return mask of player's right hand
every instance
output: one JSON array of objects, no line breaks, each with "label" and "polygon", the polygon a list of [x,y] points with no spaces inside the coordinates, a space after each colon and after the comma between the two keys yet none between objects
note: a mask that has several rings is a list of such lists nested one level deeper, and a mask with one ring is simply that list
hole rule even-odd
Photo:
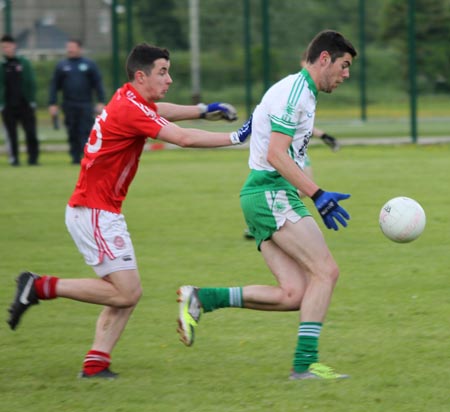
[{"label": "player's right hand", "polygon": [[237,112],[234,106],[227,103],[215,102],[207,105],[200,103],[198,106],[200,107],[201,113],[200,117],[209,120],[223,120],[232,121],[237,120]]},{"label": "player's right hand", "polygon": [[319,188],[311,197],[325,224],[328,229],[338,230],[337,221],[344,227],[348,226],[346,220],[350,220],[350,216],[346,210],[339,205],[339,201],[349,198],[351,194],[345,194],[334,192],[326,192],[320,189]]}]

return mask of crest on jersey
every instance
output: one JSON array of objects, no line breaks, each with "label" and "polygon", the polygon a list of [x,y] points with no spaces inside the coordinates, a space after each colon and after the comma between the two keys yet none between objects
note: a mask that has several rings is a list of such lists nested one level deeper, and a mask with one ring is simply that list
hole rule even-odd
[{"label": "crest on jersey", "polygon": [[120,236],[116,236],[114,239],[114,244],[116,248],[120,249],[124,248],[125,244],[125,243],[124,239]]}]

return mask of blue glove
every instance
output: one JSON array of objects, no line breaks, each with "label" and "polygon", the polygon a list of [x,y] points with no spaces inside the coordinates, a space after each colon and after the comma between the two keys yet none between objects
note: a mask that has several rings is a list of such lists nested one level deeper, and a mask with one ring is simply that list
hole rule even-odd
[{"label": "blue glove", "polygon": [[320,189],[319,188],[311,197],[323,220],[327,228],[330,229],[338,230],[338,226],[335,220],[336,220],[344,227],[348,226],[346,220],[350,220],[350,217],[346,210],[339,206],[338,201],[349,198],[351,194],[344,194],[333,192],[326,192]]},{"label": "blue glove", "polygon": [[230,139],[233,145],[238,144],[242,144],[247,138],[251,133],[252,129],[252,114],[247,121],[241,126],[241,128],[234,132],[230,133]]},{"label": "blue glove", "polygon": [[200,117],[209,120],[219,120],[224,119],[222,120],[232,121],[237,120],[237,112],[235,108],[230,104],[226,103],[215,102],[210,104],[206,105],[202,103],[198,104],[201,112]]}]

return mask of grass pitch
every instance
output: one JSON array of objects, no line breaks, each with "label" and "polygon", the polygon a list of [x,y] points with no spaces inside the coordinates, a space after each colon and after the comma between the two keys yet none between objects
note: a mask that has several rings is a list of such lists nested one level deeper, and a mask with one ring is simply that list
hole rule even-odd
[{"label": "grass pitch", "polygon": [[[348,229],[333,232],[322,228],[342,271],[321,337],[321,360],[352,377],[342,382],[288,382],[299,314],[223,309],[202,317],[194,347],[186,348],[177,340],[175,320],[177,316],[176,289],[182,284],[237,286],[252,283],[274,283],[252,241],[243,240],[244,223],[239,206],[238,192],[247,174],[246,150],[182,150],[145,153],[123,210],[134,242],[144,289],[143,297],[113,355],[113,369],[122,375],[114,382],[81,381],[76,378],[85,352],[89,349],[99,307],[62,299],[40,303],[25,315],[17,331],[9,331],[5,322],[0,329],[0,376],[1,410],[7,411],[186,412],[276,411],[359,412],[448,412],[450,371],[448,315],[450,311],[448,267],[450,242],[450,193],[447,188],[450,174],[450,146],[345,147],[335,154],[323,146],[310,148],[316,180],[326,190],[349,192],[353,196],[343,204],[352,216]],[[0,227],[1,273],[0,306],[6,310],[14,293],[14,277],[23,269],[65,277],[95,276],[82,260],[64,226],[64,208],[78,175],[78,168],[69,165],[67,154],[43,153],[41,168],[13,168],[0,163]],[[384,238],[378,226],[379,209],[389,198],[403,195],[419,200],[427,215],[427,226],[421,237],[411,244],[396,244]]]}]

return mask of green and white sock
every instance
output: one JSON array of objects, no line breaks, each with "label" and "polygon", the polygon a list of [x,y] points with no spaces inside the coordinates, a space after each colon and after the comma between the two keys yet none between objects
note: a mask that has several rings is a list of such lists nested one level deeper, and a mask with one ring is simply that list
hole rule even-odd
[{"label": "green and white sock", "polygon": [[230,288],[200,288],[198,291],[198,295],[203,308],[203,312],[209,312],[219,308],[232,307],[243,307],[242,287],[232,287]]},{"label": "green and white sock", "polygon": [[298,373],[301,373],[307,370],[311,364],[318,362],[318,343],[322,325],[320,322],[301,322],[298,331],[298,336],[297,345],[294,357],[293,366],[293,370]]}]

